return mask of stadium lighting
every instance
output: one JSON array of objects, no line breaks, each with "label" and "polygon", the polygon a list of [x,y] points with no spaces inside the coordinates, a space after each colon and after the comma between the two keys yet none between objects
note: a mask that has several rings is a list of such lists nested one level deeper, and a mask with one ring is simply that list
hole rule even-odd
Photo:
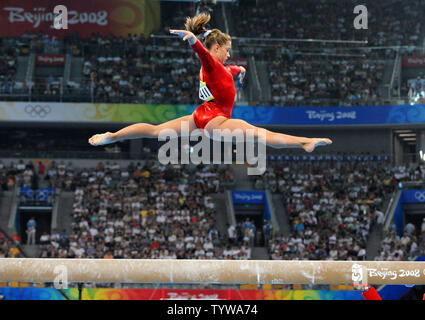
[{"label": "stadium lighting", "polygon": [[400,130],[396,130],[393,132],[398,133],[412,133],[412,130],[402,129],[398,129]]},{"label": "stadium lighting", "polygon": [[404,134],[399,134],[400,137],[412,137],[416,136],[416,133],[402,133]]}]

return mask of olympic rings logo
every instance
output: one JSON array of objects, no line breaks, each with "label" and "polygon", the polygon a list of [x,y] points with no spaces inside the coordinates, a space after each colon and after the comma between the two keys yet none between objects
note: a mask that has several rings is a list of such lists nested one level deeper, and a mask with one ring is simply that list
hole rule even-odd
[{"label": "olympic rings logo", "polygon": [[31,116],[31,117],[36,118],[34,117],[44,118],[52,111],[50,106],[48,105],[42,105],[36,104],[38,105],[27,105],[25,108],[25,112]]},{"label": "olympic rings logo", "polygon": [[418,201],[423,202],[425,201],[425,191],[418,191],[416,192],[415,193],[415,197]]}]

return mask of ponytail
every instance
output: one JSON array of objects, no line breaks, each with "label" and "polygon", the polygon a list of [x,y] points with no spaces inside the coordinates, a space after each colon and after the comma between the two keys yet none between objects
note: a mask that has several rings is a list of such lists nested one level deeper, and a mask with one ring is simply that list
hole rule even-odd
[{"label": "ponytail", "polygon": [[207,30],[205,26],[210,20],[210,15],[205,13],[201,13],[196,16],[191,18],[192,17],[187,17],[185,25],[186,29],[187,30],[191,32],[196,36],[198,36],[206,32]]},{"label": "ponytail", "polygon": [[196,36],[202,35],[203,40],[204,38],[204,43],[207,49],[210,49],[214,43],[218,43],[220,46],[225,44],[229,41],[231,41],[231,37],[227,34],[222,32],[218,29],[209,30],[204,26],[211,20],[211,16],[205,13],[201,13],[193,17],[187,17],[185,25],[186,30],[190,31]]}]

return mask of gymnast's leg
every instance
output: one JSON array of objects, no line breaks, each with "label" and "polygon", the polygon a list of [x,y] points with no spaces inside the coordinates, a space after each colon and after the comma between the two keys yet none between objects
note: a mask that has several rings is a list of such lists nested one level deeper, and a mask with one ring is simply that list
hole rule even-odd
[{"label": "gymnast's leg", "polygon": [[157,138],[162,129],[171,129],[177,132],[178,135],[180,136],[182,132],[182,123],[187,121],[187,125],[189,133],[193,131],[196,127],[192,115],[187,115],[158,125],[154,125],[146,123],[139,123],[128,126],[114,133],[108,132],[102,134],[98,134],[94,135],[89,139],[89,143],[95,146],[103,145],[129,139],[148,138]]},{"label": "gymnast's leg", "polygon": [[274,132],[261,128],[256,127],[243,120],[237,119],[229,119],[223,116],[218,116],[210,121],[209,121],[205,129],[211,137],[213,134],[213,130],[218,129],[222,130],[227,129],[231,131],[238,129],[242,129],[244,131],[251,128],[254,132],[254,137],[258,139],[259,129],[264,129],[266,134],[265,139],[267,145],[274,148],[301,148],[308,152],[312,152],[316,147],[331,144],[331,140],[327,138],[309,138],[292,136]]}]

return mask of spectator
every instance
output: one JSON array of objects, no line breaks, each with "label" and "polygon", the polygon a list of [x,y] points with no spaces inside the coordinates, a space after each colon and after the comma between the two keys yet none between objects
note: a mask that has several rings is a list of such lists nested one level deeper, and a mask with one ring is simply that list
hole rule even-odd
[{"label": "spectator", "polygon": [[18,245],[21,243],[21,238],[16,232],[14,233],[13,234],[11,238],[14,242],[17,246]]},{"label": "spectator", "polygon": [[269,245],[269,242],[271,238],[272,234],[272,226],[270,222],[270,221],[265,219],[264,222],[263,229],[264,241],[264,245],[267,246]]},{"label": "spectator", "polygon": [[48,232],[43,232],[43,233],[40,238],[40,243],[41,245],[45,245],[49,244],[51,239],[50,240],[50,236],[46,233]]},{"label": "spectator", "polygon": [[110,251],[109,251],[107,252],[106,252],[103,258],[106,259],[113,259],[114,257]]},{"label": "spectator", "polygon": [[415,231],[416,228],[415,227],[413,223],[409,222],[410,223],[407,223],[405,227],[405,231],[407,234],[408,235],[413,235]]},{"label": "spectator", "polygon": [[20,252],[19,248],[15,245],[11,245],[10,249],[9,250],[8,257],[11,258],[15,258],[20,257],[21,252]]},{"label": "spectator", "polygon": [[37,224],[34,218],[35,217],[31,217],[29,221],[28,219],[27,226],[27,231],[26,229],[27,235],[27,245],[34,244],[36,244],[35,236],[36,234],[36,226]]},{"label": "spectator", "polygon": [[385,217],[382,211],[376,209],[375,211],[376,217],[376,222],[379,226],[383,226],[384,222],[384,219]]},{"label": "spectator", "polygon": [[236,243],[236,232],[235,227],[236,226],[232,225],[227,224],[228,228],[228,230],[227,228],[229,242],[233,244]]},{"label": "spectator", "polygon": [[44,164],[40,161],[39,160],[38,167],[38,173],[40,176],[44,176],[45,168]]}]

